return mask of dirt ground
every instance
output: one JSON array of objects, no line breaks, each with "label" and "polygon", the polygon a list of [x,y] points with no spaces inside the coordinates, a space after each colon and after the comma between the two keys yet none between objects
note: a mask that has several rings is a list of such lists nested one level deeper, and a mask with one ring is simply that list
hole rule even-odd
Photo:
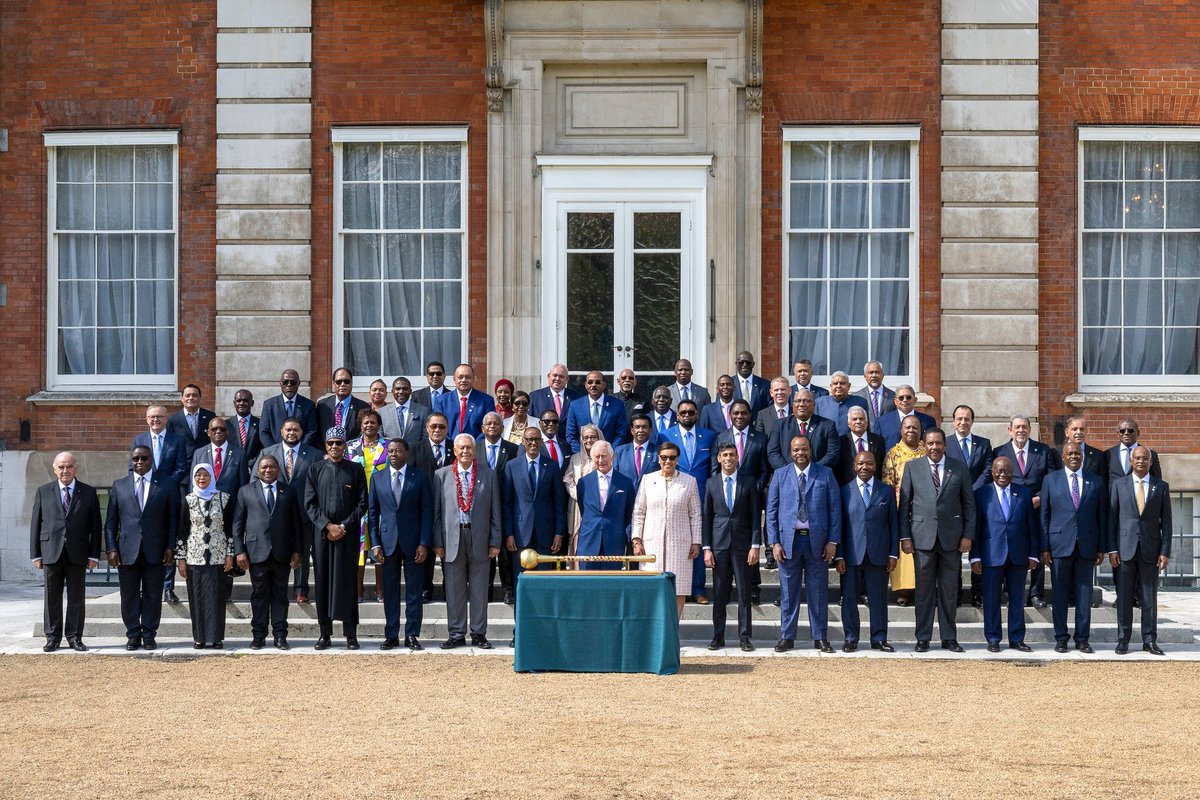
[{"label": "dirt ground", "polygon": [[326,798],[455,797],[554,798],[941,797],[1194,797],[1200,789],[1200,666],[1193,664],[1018,664],[816,659],[686,659],[678,676],[514,674],[509,659],[497,657],[213,657],[197,658],[0,657],[0,798]]}]

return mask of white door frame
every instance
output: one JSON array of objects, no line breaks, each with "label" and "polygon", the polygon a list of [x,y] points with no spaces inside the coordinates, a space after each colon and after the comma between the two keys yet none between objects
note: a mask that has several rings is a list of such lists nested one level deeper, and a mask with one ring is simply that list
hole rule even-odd
[{"label": "white door frame", "polygon": [[693,380],[704,386],[707,357],[708,278],[706,236],[706,193],[711,156],[650,157],[566,156],[539,156],[537,160],[541,175],[542,245],[542,319],[541,350],[545,364],[561,362],[565,359],[565,306],[566,300],[565,247],[560,245],[560,236],[565,236],[565,226],[560,231],[561,205],[570,205],[625,203],[635,205],[659,203],[690,206],[691,234],[683,249],[691,256],[681,266],[681,357],[690,358],[695,369]]}]

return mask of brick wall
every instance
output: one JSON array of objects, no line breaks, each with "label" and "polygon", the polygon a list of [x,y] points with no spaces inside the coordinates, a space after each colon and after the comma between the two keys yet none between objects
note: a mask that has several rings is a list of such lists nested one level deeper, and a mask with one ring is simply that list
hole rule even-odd
[{"label": "brick wall", "polygon": [[468,125],[467,225],[468,229],[468,353],[477,370],[477,385],[486,387],[487,335],[486,310],[487,286],[486,224],[487,177],[487,134],[482,3],[467,0],[391,3],[379,3],[366,0],[315,0],[313,4],[313,310],[312,370],[315,396],[329,390],[320,380],[333,370],[332,306],[328,299],[332,293],[332,167],[330,127],[358,125]]},{"label": "brick wall", "polygon": [[[1069,0],[1042,4],[1040,94],[1040,222],[1039,379],[1042,402],[1039,411],[1045,427],[1076,411],[1063,400],[1077,389],[1078,337],[1077,259],[1078,125],[1200,125],[1200,65],[1197,58],[1200,5],[1160,0]],[[1086,410],[1091,437],[1099,443],[1115,443],[1117,421],[1128,415],[1139,420],[1143,441],[1165,452],[1187,452],[1200,430],[1200,407],[1171,407],[1168,414],[1135,405]]]},{"label": "brick wall", "polygon": [[[145,426],[142,408],[80,406],[32,406],[24,398],[45,388],[47,175],[42,133],[48,130],[179,129],[180,237],[178,369],[180,380],[212,388],[215,372],[214,298],[215,42],[215,2],[148,3],[125,0],[85,3],[70,0],[6,3],[0,21],[0,114],[9,130],[9,151],[0,155],[0,186],[3,192],[0,249],[9,302],[0,312],[0,344],[7,378],[0,387],[0,438],[6,448],[77,449],[121,448]],[[32,443],[23,445],[17,440],[21,419],[31,422]]]}]

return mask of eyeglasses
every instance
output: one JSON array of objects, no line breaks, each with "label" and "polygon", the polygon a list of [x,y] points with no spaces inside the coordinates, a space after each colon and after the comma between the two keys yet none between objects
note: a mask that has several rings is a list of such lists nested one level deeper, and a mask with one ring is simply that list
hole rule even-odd
[{"label": "eyeglasses", "polygon": [[298,385],[299,381],[292,379],[281,379],[280,382],[281,385]]},{"label": "eyeglasses", "polygon": [[1134,434],[1138,433],[1138,428],[1129,428],[1123,427],[1118,429],[1118,432],[1122,434]]},{"label": "eyeglasses", "polygon": [[134,462],[149,461],[151,456],[139,456],[135,455],[131,456],[130,460]]},{"label": "eyeglasses", "polygon": [[223,426],[216,426],[214,427],[210,427],[209,430],[211,432],[227,432],[227,427]]},{"label": "eyeglasses", "polygon": [[333,383],[337,385],[349,385],[353,383],[353,379],[334,379]]},{"label": "eyeglasses", "polygon": [[678,456],[672,455],[664,455],[659,455],[658,459],[660,462],[664,461],[673,462],[678,460]]},{"label": "eyeglasses", "polygon": [[426,426],[432,430],[442,430],[447,428],[449,426],[446,424],[431,423]]},{"label": "eyeglasses", "polygon": [[346,447],[346,442],[338,440],[328,441],[326,443],[326,447]]},{"label": "eyeglasses", "polygon": [[531,404],[526,400],[516,400],[511,404],[515,407],[527,407]]},{"label": "eyeglasses", "polygon": [[752,360],[746,359],[742,359],[735,362],[738,365],[754,365],[755,362]]},{"label": "eyeglasses", "polygon": [[445,375],[445,373],[440,371],[427,371],[426,375],[430,377],[441,377]]},{"label": "eyeglasses", "polygon": [[523,438],[523,443],[527,445],[536,445],[540,446],[543,440],[539,437],[537,438]]},{"label": "eyeglasses", "polygon": [[558,425],[560,420],[556,419],[541,419],[540,422],[543,425]]}]

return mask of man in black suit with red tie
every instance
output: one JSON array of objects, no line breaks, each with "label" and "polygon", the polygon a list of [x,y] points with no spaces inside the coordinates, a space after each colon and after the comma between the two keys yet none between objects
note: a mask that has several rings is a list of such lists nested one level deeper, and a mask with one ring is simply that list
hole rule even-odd
[{"label": "man in black suit with red tie", "polygon": [[235,414],[227,419],[229,436],[245,454],[247,466],[254,463],[263,447],[259,432],[260,418],[252,414],[254,403],[253,395],[249,390],[240,389],[235,392],[233,401],[235,409]]},{"label": "man in black suit with red tie", "polygon": [[[739,471],[737,447],[732,442],[719,446],[716,458],[720,469],[710,477],[705,487],[702,515],[702,541],[705,565],[714,570],[713,637],[707,649],[716,650],[723,648],[726,623],[726,609],[730,596],[731,583],[736,583],[738,594],[738,628],[740,647],[743,651],[752,651],[751,606],[748,582],[750,567],[757,565],[759,558],[760,487],[749,475]],[[743,400],[737,400],[739,406],[749,416],[748,404]]]},{"label": "man in black suit with red tie", "polygon": [[[82,639],[85,615],[85,570],[97,567],[100,552],[101,518],[97,493],[93,487],[76,480],[77,462],[72,452],[61,452],[56,457],[52,467],[58,479],[38,488],[33,505],[30,534],[30,556],[36,569],[43,570],[45,583],[44,631],[46,640],[43,650],[48,653],[58,649],[64,634],[72,651],[87,651]],[[67,592],[66,628],[63,624],[63,596],[64,584]]]}]

